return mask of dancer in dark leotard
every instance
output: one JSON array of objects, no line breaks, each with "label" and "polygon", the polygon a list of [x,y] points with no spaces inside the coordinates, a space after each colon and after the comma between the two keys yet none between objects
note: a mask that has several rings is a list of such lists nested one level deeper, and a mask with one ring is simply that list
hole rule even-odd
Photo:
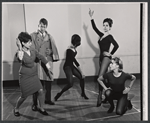
[{"label": "dancer in dark leotard", "polygon": [[[55,101],[59,100],[58,99],[62,94],[73,86],[73,75],[77,77],[80,81],[81,92],[81,96],[85,98],[85,99],[89,99],[88,98],[85,93],[84,87],[85,87],[84,77],[86,77],[83,74],[82,69],[81,71],[80,65],[75,58],[75,57],[77,54],[76,48],[81,44],[81,39],[79,35],[75,34],[72,37],[71,41],[72,45],[72,46],[69,47],[66,52],[66,60],[63,68],[67,78],[68,84],[60,91],[62,92],[57,93],[57,94],[54,98]],[[72,64],[75,63],[76,67]]]},{"label": "dancer in dark leotard", "polygon": [[[100,32],[96,26],[93,17],[92,19],[94,11],[91,11],[90,9],[89,14],[91,18],[91,23],[94,30],[99,36],[100,38],[98,42],[100,49],[100,57],[99,62],[100,68],[98,77],[99,76],[100,76],[107,72],[107,69],[109,65],[110,61],[111,58],[114,53],[115,53],[119,46],[117,42],[115,41],[113,37],[110,33],[111,32],[109,32],[111,28],[113,23],[112,19],[108,18],[104,19],[103,24],[104,29],[104,33]],[[102,100],[102,92],[103,88],[99,85],[99,93],[97,102],[97,106],[98,108],[101,104]],[[109,50],[112,43],[114,47],[113,48],[111,52]]]},{"label": "dancer in dark leotard", "polygon": [[[123,67],[122,61],[118,58],[116,57],[112,59],[110,65],[111,72],[106,73],[98,78],[98,80],[99,84],[103,87],[105,91],[105,95],[111,106],[107,112],[109,113],[113,112],[114,108],[114,104],[113,101],[114,99],[117,100],[116,110],[116,114],[121,115],[123,115],[126,111],[128,109],[132,109],[132,105],[130,100],[127,99],[128,95],[129,92],[136,78],[134,75],[131,75],[126,73],[122,71]],[[106,87],[104,83],[103,84],[104,79],[107,79],[110,87],[108,88]],[[125,83],[129,78],[131,81],[130,85],[127,87],[125,87]]]}]

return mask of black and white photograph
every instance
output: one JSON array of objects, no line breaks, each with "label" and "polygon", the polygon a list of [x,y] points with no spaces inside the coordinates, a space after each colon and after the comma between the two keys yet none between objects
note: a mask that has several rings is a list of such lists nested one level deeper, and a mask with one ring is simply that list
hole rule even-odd
[{"label": "black and white photograph", "polygon": [[95,121],[148,121],[148,71],[147,62],[148,26],[148,2],[2,2],[1,36],[2,52],[1,56],[2,60],[1,66],[2,68],[1,73],[1,120],[4,121]]}]

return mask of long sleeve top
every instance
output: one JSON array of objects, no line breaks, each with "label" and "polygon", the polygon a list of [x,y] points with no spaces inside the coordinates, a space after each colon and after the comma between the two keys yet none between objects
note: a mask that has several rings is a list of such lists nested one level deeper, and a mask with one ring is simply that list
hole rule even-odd
[{"label": "long sleeve top", "polygon": [[75,56],[77,55],[77,51],[75,49],[75,53],[72,49],[67,49],[66,52],[66,60],[64,66],[64,67],[68,66],[73,67],[74,66],[73,63],[78,67],[80,65],[76,59]]},{"label": "long sleeve top", "polygon": [[[110,53],[113,55],[119,47],[118,43],[115,41],[112,35],[109,35],[103,38],[103,39],[98,41],[98,42],[100,49],[101,53],[103,53],[105,51],[109,52],[109,51],[111,43],[114,45],[114,46],[111,52]],[[104,34],[100,31],[98,29],[96,26],[96,25],[93,19],[91,20],[92,26],[95,32],[99,35],[100,39],[101,39]]]},{"label": "long sleeve top", "polygon": [[49,63],[48,62],[43,55],[39,54],[37,50],[36,52],[36,50],[32,48],[30,51],[31,53],[30,57],[26,52],[22,51],[24,52],[23,59],[21,61],[21,67],[19,72],[21,73],[19,74],[23,74],[31,76],[35,74],[37,74],[37,68],[35,62],[36,58],[40,60],[45,64]]}]

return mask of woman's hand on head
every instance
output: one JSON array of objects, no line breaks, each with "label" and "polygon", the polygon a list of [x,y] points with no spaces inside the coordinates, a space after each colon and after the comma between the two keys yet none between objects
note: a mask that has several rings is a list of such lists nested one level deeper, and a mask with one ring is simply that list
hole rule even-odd
[{"label": "woman's hand on head", "polygon": [[19,60],[22,60],[24,55],[24,52],[21,50],[20,49],[17,53]]},{"label": "woman's hand on head", "polygon": [[21,51],[22,50],[22,46],[20,41],[17,37],[16,39],[16,44],[19,50]]},{"label": "woman's hand on head", "polygon": [[91,11],[90,7],[89,10],[89,14],[91,18],[92,18],[92,17],[94,13],[94,11]]}]

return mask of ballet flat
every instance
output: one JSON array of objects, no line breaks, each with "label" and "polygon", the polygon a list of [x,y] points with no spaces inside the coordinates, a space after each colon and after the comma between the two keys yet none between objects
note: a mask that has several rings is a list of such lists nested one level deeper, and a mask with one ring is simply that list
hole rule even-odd
[{"label": "ballet flat", "polygon": [[61,95],[61,93],[57,93],[57,94],[54,98],[54,99],[56,102]]},{"label": "ballet flat", "polygon": [[45,101],[45,104],[54,105],[55,105],[55,103],[51,101]]},{"label": "ballet flat", "polygon": [[16,117],[19,117],[20,115],[20,113],[19,112],[15,112],[15,110],[14,108],[13,112]]},{"label": "ballet flat", "polygon": [[50,115],[45,111],[41,111],[39,108],[39,112],[44,115]]},{"label": "ballet flat", "polygon": [[114,106],[111,106],[107,112],[108,113],[112,113],[114,109]]},{"label": "ballet flat", "polygon": [[130,100],[128,100],[128,104],[127,109],[130,110],[133,108],[133,105],[132,105]]},{"label": "ballet flat", "polygon": [[34,111],[38,111],[38,107],[36,105],[32,105],[32,110]]},{"label": "ballet flat", "polygon": [[89,99],[85,94],[81,94],[81,98],[82,97],[87,100]]},{"label": "ballet flat", "polygon": [[100,99],[98,95],[97,106],[98,107],[100,107],[102,103],[102,99],[101,97]]}]

